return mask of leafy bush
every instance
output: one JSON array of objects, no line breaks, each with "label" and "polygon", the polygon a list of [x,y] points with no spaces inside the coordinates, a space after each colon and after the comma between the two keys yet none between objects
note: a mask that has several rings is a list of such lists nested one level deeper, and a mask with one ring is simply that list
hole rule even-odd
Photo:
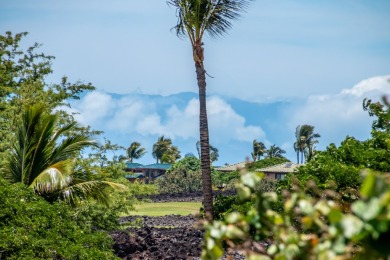
[{"label": "leafy bush", "polygon": [[113,241],[106,233],[91,230],[85,223],[77,223],[73,217],[71,208],[63,203],[58,203],[50,204],[40,197],[34,194],[33,190],[29,189],[23,185],[19,184],[11,184],[0,179],[0,259],[9,259],[117,259],[113,253],[112,248]]},{"label": "leafy bush", "polygon": [[[202,191],[202,177],[200,160],[196,157],[190,156],[191,157],[186,157],[173,164],[170,169],[167,170],[166,174],[158,178],[155,182],[157,186],[160,193],[169,193],[192,192]],[[211,170],[213,184],[216,185],[215,182],[219,180],[216,179],[217,174],[219,174],[213,167]]]},{"label": "leafy bush", "polygon": [[176,170],[168,172],[163,176],[154,181],[157,186],[160,193],[170,193],[191,192],[196,192],[202,190],[202,178],[200,170],[195,171],[182,169],[184,170],[175,169]]},{"label": "leafy bush", "polygon": [[[223,244],[232,249],[243,249],[248,259],[349,259],[353,258],[372,259],[388,259],[390,255],[388,240],[390,236],[390,184],[384,176],[370,172],[366,173],[360,192],[361,199],[351,204],[351,213],[344,213],[339,200],[340,196],[332,190],[320,190],[312,183],[307,186],[311,189],[311,196],[295,185],[293,192],[283,192],[285,202],[281,213],[272,210],[273,205],[278,199],[276,192],[266,192],[256,191],[256,185],[264,177],[260,174],[250,172],[241,176],[241,182],[238,188],[238,193],[243,202],[252,201],[255,206],[245,214],[234,212],[226,216],[224,221],[215,221],[206,227],[204,250],[202,254],[203,259],[218,259],[223,253]],[[264,246],[261,241],[266,241],[272,245]]]},{"label": "leafy bush", "polygon": [[[310,162],[305,165],[300,167],[295,175],[298,180],[302,188],[305,186],[308,180],[313,180],[317,183],[319,188],[324,189],[330,188],[334,189],[338,192],[341,192],[345,200],[350,201],[357,199],[357,192],[361,184],[361,180],[359,172],[363,169],[367,168],[383,172],[390,171],[390,150],[387,142],[388,134],[381,132],[373,131],[371,139],[364,141],[359,141],[352,137],[347,137],[338,148],[333,144],[329,145],[325,151],[319,152]],[[287,184],[284,188],[291,187],[293,179],[288,177]]]},{"label": "leafy bush", "polygon": [[255,171],[257,169],[263,168],[267,167],[272,166],[286,162],[289,162],[289,160],[285,158],[275,157],[271,158],[265,158],[251,163],[247,164],[247,170],[251,171]]},{"label": "leafy bush", "polygon": [[95,172],[94,174],[90,174],[87,178],[97,180],[102,180],[111,181],[125,186],[127,189],[121,191],[117,191],[107,194],[107,199],[110,203],[106,205],[99,204],[94,201],[84,201],[78,205],[78,207],[74,209],[76,219],[80,224],[85,223],[92,228],[95,229],[110,231],[120,228],[119,219],[120,216],[126,214],[135,209],[133,206],[142,202],[139,198],[148,195],[156,193],[158,189],[153,185],[136,182],[132,183],[125,178],[126,172],[122,169],[124,169],[123,163],[113,161],[108,163],[103,167],[89,165],[89,169],[84,172],[88,173]]}]

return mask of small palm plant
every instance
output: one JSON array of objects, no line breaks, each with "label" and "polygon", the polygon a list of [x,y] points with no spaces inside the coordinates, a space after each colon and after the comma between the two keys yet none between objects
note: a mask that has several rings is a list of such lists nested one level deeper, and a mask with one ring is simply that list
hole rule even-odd
[{"label": "small palm plant", "polygon": [[35,105],[26,109],[23,113],[15,134],[16,140],[6,158],[2,170],[3,173],[7,179],[14,183],[20,182],[33,189],[35,193],[43,197],[50,202],[61,200],[73,205],[83,200],[92,198],[101,203],[108,204],[107,188],[122,189],[125,187],[116,183],[104,181],[88,181],[75,178],[74,173],[75,160],[82,149],[95,144],[88,136],[76,133],[77,124],[74,122],[59,126],[59,114],[46,114],[43,107],[39,105]]}]

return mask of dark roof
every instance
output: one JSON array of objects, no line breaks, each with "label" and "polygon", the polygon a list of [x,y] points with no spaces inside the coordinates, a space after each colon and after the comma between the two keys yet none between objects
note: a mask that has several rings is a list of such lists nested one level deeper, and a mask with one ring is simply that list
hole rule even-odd
[{"label": "dark roof", "polygon": [[171,164],[156,163],[147,165],[143,165],[138,163],[128,163],[130,162],[126,163],[126,169],[130,169],[128,170],[135,169],[155,169],[166,170],[170,168],[171,166]]},{"label": "dark roof", "polygon": [[151,169],[159,169],[166,170],[170,168],[171,166],[171,164],[166,164],[158,163],[154,163],[156,164],[145,165],[141,167],[138,168]]},{"label": "dark roof", "polygon": [[129,169],[143,168],[141,167],[144,165],[137,163],[133,163],[127,162],[126,164],[126,168]]}]

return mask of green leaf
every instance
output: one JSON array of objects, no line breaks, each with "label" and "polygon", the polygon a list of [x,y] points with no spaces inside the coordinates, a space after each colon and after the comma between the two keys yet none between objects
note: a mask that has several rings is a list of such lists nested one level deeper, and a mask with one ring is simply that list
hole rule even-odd
[{"label": "green leaf", "polygon": [[361,195],[364,197],[370,197],[370,195],[374,192],[375,184],[376,179],[374,173],[370,171],[368,171],[368,173],[365,178],[360,190]]},{"label": "green leaf", "polygon": [[343,215],[339,210],[333,209],[332,209],[328,215],[328,220],[329,220],[331,224],[336,224],[340,222],[343,216]]},{"label": "green leaf", "polygon": [[367,203],[360,201],[355,202],[352,206],[352,211],[365,220],[369,220],[373,219],[380,213],[381,209],[378,198],[373,198]]},{"label": "green leaf", "polygon": [[362,221],[358,218],[350,214],[346,215],[344,215],[341,221],[341,225],[343,229],[344,233],[344,236],[348,238],[352,238],[357,235],[361,232],[364,225]]},{"label": "green leaf", "polygon": [[252,172],[250,172],[243,174],[241,177],[241,183],[248,187],[252,188],[253,190],[255,187],[255,186],[261,179],[257,174]]}]

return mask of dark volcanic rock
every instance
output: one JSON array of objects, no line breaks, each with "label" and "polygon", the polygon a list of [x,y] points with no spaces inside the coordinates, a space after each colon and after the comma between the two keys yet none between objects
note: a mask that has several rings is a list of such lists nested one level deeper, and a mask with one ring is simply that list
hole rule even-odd
[{"label": "dark volcanic rock", "polygon": [[201,245],[203,237],[203,232],[192,228],[163,228],[145,227],[143,228],[130,228],[125,231],[119,231],[111,232],[111,235],[115,242],[114,247],[117,256],[123,259],[198,259],[201,253]]},{"label": "dark volcanic rock", "polygon": [[137,220],[137,219],[141,219],[142,223],[142,225],[152,227],[185,227],[192,228],[197,220],[195,216],[191,215],[186,216],[176,215],[168,215],[164,216],[155,217],[145,216],[129,216],[120,218],[120,223],[133,222]]},{"label": "dark volcanic rock", "polygon": [[[198,201],[202,201],[202,192],[193,192],[191,193],[177,193],[157,194],[146,197],[154,202],[185,202]],[[232,195],[236,194],[235,190],[216,190],[218,191],[213,191],[213,196],[222,195]]]}]

